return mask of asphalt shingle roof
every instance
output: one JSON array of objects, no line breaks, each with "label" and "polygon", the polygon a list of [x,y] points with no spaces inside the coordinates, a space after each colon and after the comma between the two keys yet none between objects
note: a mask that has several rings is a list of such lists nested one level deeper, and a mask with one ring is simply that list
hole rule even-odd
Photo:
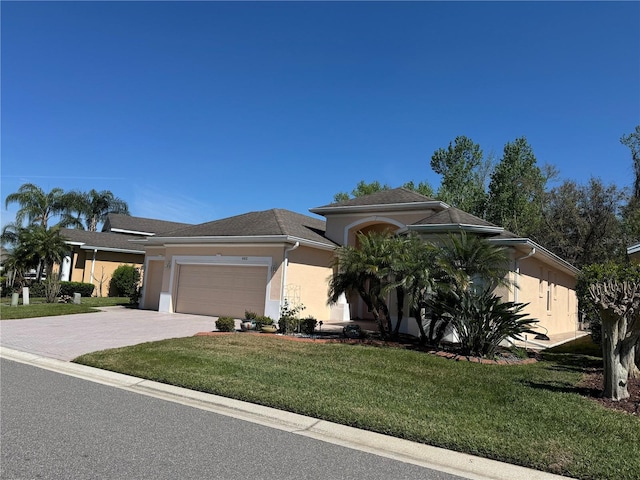
[{"label": "asphalt shingle roof", "polygon": [[329,204],[318,208],[336,207],[359,206],[377,205],[398,204],[430,202],[437,201],[416,192],[402,188],[394,188],[396,189],[383,190],[372,194],[354,198],[346,201]]},{"label": "asphalt shingle roof", "polygon": [[80,242],[92,247],[96,247],[99,249],[113,249],[135,251],[139,251],[142,255],[144,252],[143,247],[138,244],[129,242],[129,240],[142,238],[137,235],[129,235],[117,233],[103,232],[96,232],[74,229],[63,228],[61,231],[62,236],[67,240],[73,242]]},{"label": "asphalt shingle roof", "polygon": [[115,229],[156,234],[164,233],[191,225],[187,223],[175,222],[132,216],[120,214],[109,214],[106,222],[103,227],[103,232]]},{"label": "asphalt shingle roof", "polygon": [[454,207],[450,207],[414,223],[414,225],[436,225],[457,224],[483,226],[501,228],[496,225],[459,209]]},{"label": "asphalt shingle roof", "polygon": [[335,244],[325,237],[325,221],[283,209],[271,209],[269,210],[252,212],[184,228],[165,233],[156,237],[207,237],[230,236],[236,237],[255,236],[277,236],[286,235],[334,246]]}]

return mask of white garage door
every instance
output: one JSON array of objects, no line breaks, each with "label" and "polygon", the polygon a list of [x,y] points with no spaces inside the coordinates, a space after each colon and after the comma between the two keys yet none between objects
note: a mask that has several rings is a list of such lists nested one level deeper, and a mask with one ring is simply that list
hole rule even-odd
[{"label": "white garage door", "polygon": [[264,314],[267,280],[267,266],[232,266],[210,265],[181,265],[179,269],[176,305],[175,312],[215,316],[231,316],[235,318],[243,318],[246,310],[258,313],[260,315]]}]

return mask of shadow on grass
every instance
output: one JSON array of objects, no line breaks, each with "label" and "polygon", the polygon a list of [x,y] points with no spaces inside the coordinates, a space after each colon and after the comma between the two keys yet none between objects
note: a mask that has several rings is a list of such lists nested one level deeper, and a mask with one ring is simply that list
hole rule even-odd
[{"label": "shadow on grass", "polygon": [[590,398],[600,397],[602,393],[601,389],[588,387],[582,387],[566,383],[566,384],[537,382],[533,381],[524,381],[523,384],[534,389],[545,390],[557,393],[571,393]]}]

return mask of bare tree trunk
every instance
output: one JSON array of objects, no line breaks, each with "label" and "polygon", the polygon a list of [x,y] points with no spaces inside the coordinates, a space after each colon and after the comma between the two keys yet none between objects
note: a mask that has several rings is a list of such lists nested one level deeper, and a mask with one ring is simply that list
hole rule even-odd
[{"label": "bare tree trunk", "polygon": [[602,340],[604,371],[604,397],[619,401],[629,397],[627,386],[629,375],[629,366],[630,354],[633,353],[628,347],[623,347],[624,343],[622,339],[626,330],[626,319],[621,319],[618,321],[610,315],[606,315],[603,311],[601,314],[602,324]]},{"label": "bare tree trunk", "polygon": [[629,282],[607,281],[609,282],[594,284],[589,287],[590,294],[597,308],[602,324],[602,335],[604,387],[604,396],[617,401],[630,397],[627,386],[630,375],[636,375],[636,345],[640,338],[640,285]]}]

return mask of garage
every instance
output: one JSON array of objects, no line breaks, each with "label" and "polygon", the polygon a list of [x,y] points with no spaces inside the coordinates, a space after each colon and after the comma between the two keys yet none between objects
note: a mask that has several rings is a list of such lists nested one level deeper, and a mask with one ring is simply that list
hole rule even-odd
[{"label": "garage", "polygon": [[179,265],[177,281],[175,311],[181,313],[215,316],[231,316],[235,318],[243,318],[246,310],[264,315],[267,284],[268,268],[264,266],[208,265]]}]

